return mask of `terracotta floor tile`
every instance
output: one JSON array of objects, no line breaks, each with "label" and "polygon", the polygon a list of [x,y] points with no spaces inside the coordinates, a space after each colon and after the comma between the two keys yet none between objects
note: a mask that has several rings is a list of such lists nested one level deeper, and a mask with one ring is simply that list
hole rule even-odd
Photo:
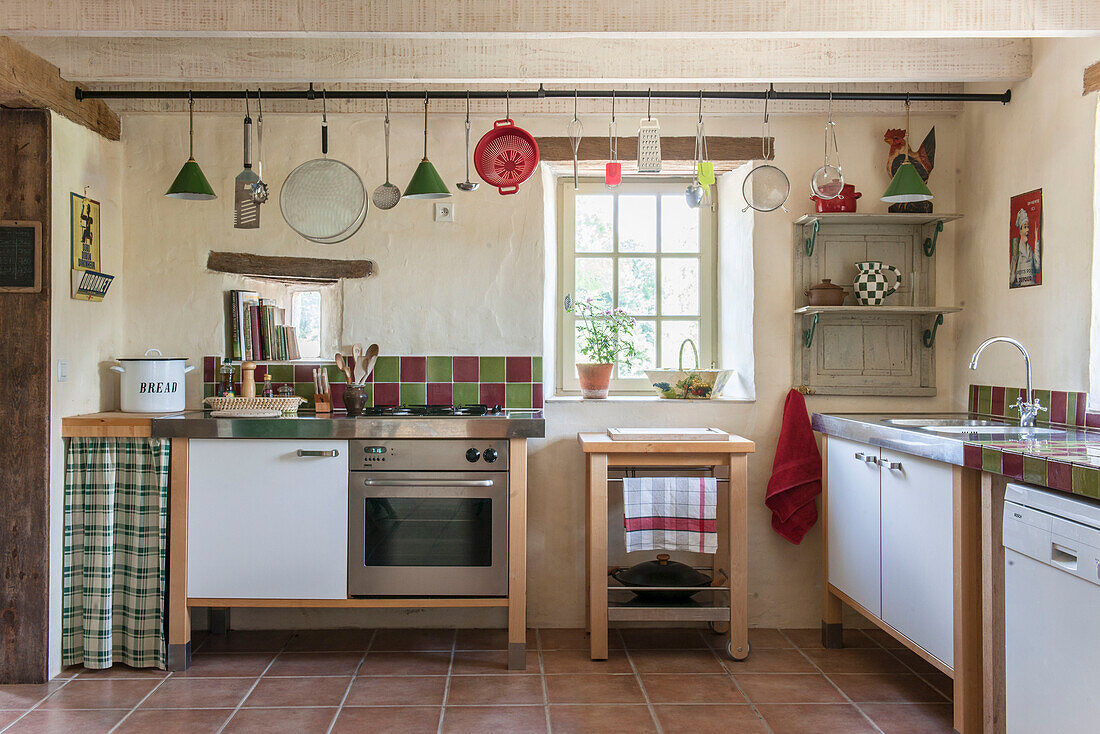
[{"label": "terracotta floor tile", "polygon": [[700,734],[712,732],[735,732],[739,734],[766,734],[767,730],[762,720],[749,705],[719,704],[685,706],[669,705],[655,705],[654,710],[665,734]]},{"label": "terracotta floor tile", "polygon": [[854,703],[940,703],[945,702],[944,696],[915,675],[907,674],[830,674],[830,678]]},{"label": "terracotta floor tile", "polygon": [[888,651],[880,648],[851,648],[838,650],[824,649],[808,649],[804,651],[824,673],[901,673],[908,672],[904,665]]},{"label": "terracotta floor tile", "polygon": [[447,705],[493,705],[516,704],[545,704],[542,675],[499,675],[451,677]]},{"label": "terracotta floor tile", "polygon": [[589,656],[589,651],[585,650],[546,650],[541,653],[545,674],[598,674],[631,673],[633,670],[625,654],[618,650],[609,650],[608,660],[602,661],[593,661]]},{"label": "terracotta floor tile", "polygon": [[710,649],[673,651],[669,650],[631,650],[630,657],[639,673],[724,673],[722,665]]},{"label": "terracotta floor tile", "polygon": [[546,712],[544,706],[448,706],[444,712],[441,731],[445,734],[483,734],[487,732],[507,732],[507,734],[539,734],[547,731]]},{"label": "terracotta floor tile", "polygon": [[551,730],[556,734],[644,734],[657,731],[647,705],[550,705]]},{"label": "terracotta floor tile", "polygon": [[912,651],[907,649],[894,649],[889,652],[897,658],[908,668],[919,675],[926,675],[930,676],[943,674],[937,668]]},{"label": "terracotta floor tile", "polygon": [[256,681],[255,678],[173,678],[166,681],[140,706],[144,709],[234,708],[248,695]]},{"label": "terracotta floor tile", "polygon": [[[820,628],[800,628],[798,629],[784,629],[783,633],[800,648],[807,649],[823,649]],[[844,649],[851,648],[869,648],[878,647],[877,643],[866,635],[861,629],[844,628],[843,633]]]},{"label": "terracotta floor tile", "polygon": [[90,679],[120,678],[124,679],[129,678],[133,679],[138,678],[163,678],[169,675],[168,671],[152,668],[133,668],[125,665],[117,664],[109,668],[99,669],[77,668],[77,677],[85,680]]},{"label": "terracotta floor tile", "polygon": [[642,692],[633,675],[586,675],[582,676],[548,676],[546,679],[549,701],[553,703],[617,703],[621,704],[644,703]]},{"label": "terracotta floor tile", "polygon": [[309,653],[284,652],[279,655],[267,671],[265,676],[317,676],[354,675],[365,654],[360,652],[331,652]]},{"label": "terracotta floor tile", "polygon": [[51,682],[43,684],[6,684],[0,685],[0,709],[29,709],[59,687],[62,682]]},{"label": "terracotta floor tile", "polygon": [[304,652],[331,652],[335,651],[362,652],[368,649],[374,636],[374,631],[369,629],[323,629],[321,630],[302,630],[295,633],[286,646],[285,651]]},{"label": "terracotta floor tile", "polygon": [[735,676],[742,673],[811,673],[818,672],[810,661],[798,650],[790,649],[753,649],[745,661],[722,660],[723,665]]},{"label": "terracotta floor tile", "polygon": [[0,710],[0,729],[7,726],[24,714],[24,712],[19,710]]},{"label": "terracotta floor tile", "polygon": [[920,676],[949,700],[953,700],[954,694],[954,682],[952,678],[938,671]]},{"label": "terracotta floor tile", "polygon": [[63,668],[53,680],[60,681],[75,677],[86,669],[81,665],[74,665]]},{"label": "terracotta floor tile", "polygon": [[345,704],[351,706],[384,705],[388,706],[407,705],[442,705],[447,681],[446,676],[421,676],[413,677],[391,676],[360,677],[353,682]]},{"label": "terracotta floor tile", "polygon": [[151,710],[140,709],[129,715],[115,731],[119,734],[213,734],[218,731],[233,713],[232,709],[174,709]]},{"label": "terracotta floor tile", "polygon": [[287,630],[231,630],[225,635],[209,635],[201,645],[194,648],[195,654],[213,652],[279,652],[293,635],[293,631]]},{"label": "terracotta floor tile", "polygon": [[446,675],[450,669],[452,652],[368,652],[359,669],[359,675]]},{"label": "terracotta floor tile", "polygon": [[953,706],[946,704],[868,704],[860,706],[863,710],[885,734],[949,734],[954,731],[953,724]]},{"label": "terracotta floor tile", "polygon": [[654,703],[746,703],[745,699],[729,676],[725,674],[716,675],[698,674],[647,674],[641,676],[643,686],[650,701]]},{"label": "terracotta floor tile", "polygon": [[[762,649],[791,648],[796,645],[779,629],[769,628],[749,628],[749,641],[753,650]],[[714,640],[712,647],[725,651],[726,635],[716,635],[710,638]]]},{"label": "terracotta floor tile", "polygon": [[459,651],[455,653],[452,671],[453,675],[502,674],[535,674],[540,673],[538,653],[533,649],[526,652],[526,669],[522,671],[512,671],[508,669],[508,655],[506,651]]},{"label": "terracotta floor tile", "polygon": [[747,673],[734,676],[749,700],[754,703],[842,703],[846,700],[830,681],[820,674],[793,674]]},{"label": "terracotta floor tile", "polygon": [[301,677],[297,678],[263,678],[244,702],[244,707],[255,708],[287,706],[336,706],[340,704],[351,681],[351,677]]},{"label": "terracotta floor tile", "polygon": [[270,664],[276,657],[274,653],[219,653],[213,654],[192,655],[192,664],[187,670],[174,673],[173,677],[257,677],[264,673]]},{"label": "terracotta floor tile", "polygon": [[[543,628],[538,631],[540,647],[544,650],[588,650],[590,646],[590,637],[584,629],[574,628]],[[609,649],[621,649],[623,645],[619,635],[613,633],[609,635],[608,641]]]},{"label": "terracotta floor tile", "polygon": [[332,722],[338,710],[337,708],[242,708],[236,713],[223,730],[223,734],[255,734],[259,732],[266,734],[324,734]]},{"label": "terracotta floor tile", "polygon": [[77,710],[46,710],[38,709],[29,713],[6,730],[5,734],[104,734],[109,731],[129,712],[125,709]]},{"label": "terracotta floor tile", "polygon": [[378,631],[371,646],[371,651],[423,651],[442,650],[449,651],[453,649],[457,630],[451,629],[384,629]]},{"label": "terracotta floor tile", "polygon": [[877,734],[874,727],[854,706],[847,704],[757,704],[757,709],[775,734]]},{"label": "terracotta floor tile", "polygon": [[703,631],[709,636],[709,630],[702,630],[695,628],[625,628],[619,630],[628,649],[667,649],[676,650],[708,647],[703,635]]},{"label": "terracotta floor tile", "polygon": [[881,646],[890,649],[901,649],[905,646],[893,637],[882,630],[877,628],[863,629],[863,633]]},{"label": "terracotta floor tile", "polygon": [[343,707],[332,730],[332,734],[417,734],[436,731],[441,716],[441,707],[373,707],[367,708]]},{"label": "terracotta floor tile", "polygon": [[66,684],[43,702],[40,708],[47,709],[65,709],[132,708],[161,682],[159,680],[145,679],[128,679],[80,680],[79,678]]},{"label": "terracotta floor tile", "polygon": [[[456,650],[506,650],[508,645],[508,629],[457,629]],[[535,629],[528,629],[526,635],[526,644],[531,649],[537,649],[537,638]]]}]

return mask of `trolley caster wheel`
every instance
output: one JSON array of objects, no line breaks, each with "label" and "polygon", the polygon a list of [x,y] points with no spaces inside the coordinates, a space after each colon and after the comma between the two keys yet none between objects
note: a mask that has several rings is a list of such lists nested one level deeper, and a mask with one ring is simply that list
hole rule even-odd
[{"label": "trolley caster wheel", "polygon": [[746,643],[746,648],[744,654],[740,657],[734,654],[732,647],[732,640],[727,640],[726,649],[727,656],[731,659],[738,662],[742,662],[747,659],[751,651],[751,643]]},{"label": "trolley caster wheel", "polygon": [[729,622],[718,622],[710,621],[708,625],[712,633],[717,635],[724,634],[729,630]]}]

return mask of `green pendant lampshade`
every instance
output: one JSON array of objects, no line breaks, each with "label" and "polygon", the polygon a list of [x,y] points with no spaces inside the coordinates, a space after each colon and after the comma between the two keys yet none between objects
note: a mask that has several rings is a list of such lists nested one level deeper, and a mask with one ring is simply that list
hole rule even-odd
[{"label": "green pendant lampshade", "polygon": [[933,195],[912,163],[908,159],[899,166],[886,190],[880,200],[890,203],[904,203],[928,201],[933,199]]},{"label": "green pendant lampshade", "polygon": [[428,128],[428,97],[425,93],[424,124],[424,157],[418,166],[403,193],[402,198],[411,199],[435,199],[451,197],[451,193],[433,165],[429,160],[427,152]]},{"label": "green pendant lampshade", "polygon": [[179,172],[165,195],[166,197],[187,200],[212,200],[218,198],[193,156],[193,141],[194,137],[193,114],[193,98],[189,96],[189,157]]}]

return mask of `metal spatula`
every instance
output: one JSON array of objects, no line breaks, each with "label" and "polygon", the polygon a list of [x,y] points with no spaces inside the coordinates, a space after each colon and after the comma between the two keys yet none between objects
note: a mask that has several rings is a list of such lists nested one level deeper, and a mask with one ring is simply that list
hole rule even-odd
[{"label": "metal spatula", "polygon": [[252,134],[252,120],[249,113],[247,91],[245,99],[246,105],[246,114],[244,118],[243,144],[244,154],[243,170],[235,177],[234,196],[234,228],[245,229],[259,228],[259,204],[253,199],[252,186],[261,179],[252,169],[251,156]]}]

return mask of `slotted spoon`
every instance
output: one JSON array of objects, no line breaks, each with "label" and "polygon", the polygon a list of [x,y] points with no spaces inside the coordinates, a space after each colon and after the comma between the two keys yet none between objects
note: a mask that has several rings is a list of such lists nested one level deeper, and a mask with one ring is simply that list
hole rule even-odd
[{"label": "slotted spoon", "polygon": [[464,182],[458,183],[456,185],[458,189],[464,192],[473,192],[479,187],[479,183],[470,181],[469,171],[470,151],[470,99],[469,92],[467,92],[466,103],[465,132],[465,149],[466,171],[466,178]]},{"label": "slotted spoon", "polygon": [[383,210],[391,209],[399,203],[401,196],[401,190],[389,181],[389,148],[390,134],[389,99],[387,93],[385,104],[385,119],[384,123],[385,137],[385,166],[386,178],[385,182],[377,187],[372,194],[372,201],[377,208]]}]

